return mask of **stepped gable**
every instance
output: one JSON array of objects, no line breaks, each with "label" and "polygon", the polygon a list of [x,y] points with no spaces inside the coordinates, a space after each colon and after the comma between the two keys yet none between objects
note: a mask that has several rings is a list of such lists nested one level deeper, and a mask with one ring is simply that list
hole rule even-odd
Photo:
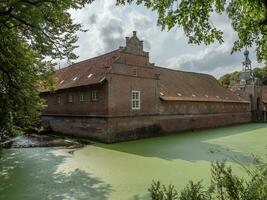
[{"label": "stepped gable", "polygon": [[211,75],[199,73],[178,71],[164,68],[160,67],[154,67],[159,75],[160,83],[160,99],[167,101],[205,101],[210,102],[208,101],[215,102],[239,102],[250,103],[236,94],[220,85],[218,81]]}]

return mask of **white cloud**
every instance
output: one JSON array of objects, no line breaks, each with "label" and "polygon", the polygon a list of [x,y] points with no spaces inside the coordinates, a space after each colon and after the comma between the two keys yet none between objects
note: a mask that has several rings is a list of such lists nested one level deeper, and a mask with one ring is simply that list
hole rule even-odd
[{"label": "white cloud", "polygon": [[[79,39],[78,43],[79,48],[74,51],[79,57],[78,61],[99,55],[125,45],[125,36],[132,36],[132,31],[136,30],[140,39],[144,41],[144,46],[145,50],[150,51],[150,60],[161,66],[190,71],[209,73],[217,76],[231,71],[240,69],[240,64],[243,58],[241,53],[230,55],[232,43],[237,37],[232,30],[229,19],[224,15],[213,15],[211,20],[214,25],[224,30],[225,43],[223,45],[215,44],[209,46],[201,45],[199,46],[187,44],[187,39],[184,35],[182,29],[174,29],[170,31],[161,31],[161,28],[157,26],[157,14],[143,7],[134,5],[116,6],[116,0],[99,0],[88,5],[81,10],[72,10],[71,14],[75,22],[81,23],[88,31],[84,33],[78,33]],[[252,56],[252,60],[255,62],[255,56]]]}]

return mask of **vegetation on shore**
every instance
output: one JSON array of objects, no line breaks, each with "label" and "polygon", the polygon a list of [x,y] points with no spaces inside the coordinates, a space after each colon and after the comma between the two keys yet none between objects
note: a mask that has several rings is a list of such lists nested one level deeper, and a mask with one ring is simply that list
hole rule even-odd
[{"label": "vegetation on shore", "polygon": [[267,163],[261,163],[257,158],[257,162],[254,169],[249,169],[245,167],[247,173],[249,178],[245,179],[234,175],[231,167],[227,166],[225,161],[213,163],[211,167],[211,182],[209,187],[205,187],[201,181],[195,183],[190,180],[189,184],[179,193],[172,184],[167,186],[163,185],[158,181],[153,181],[149,190],[151,199],[156,200],[267,200]]}]

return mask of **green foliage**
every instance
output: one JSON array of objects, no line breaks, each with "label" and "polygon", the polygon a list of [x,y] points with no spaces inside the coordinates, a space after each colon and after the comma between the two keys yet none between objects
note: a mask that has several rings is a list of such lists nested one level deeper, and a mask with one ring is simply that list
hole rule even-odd
[{"label": "green foliage", "polygon": [[218,80],[223,86],[227,87],[234,84],[238,82],[239,78],[240,72],[236,71],[235,72],[228,74],[226,74],[219,78]]},{"label": "green foliage", "polygon": [[161,185],[160,181],[155,182],[154,180],[149,190],[152,200],[204,200],[267,200],[267,164],[259,161],[255,164],[255,168],[251,169],[246,169],[249,177],[247,180],[238,177],[233,174],[231,167],[227,166],[225,162],[217,162],[212,164],[211,171],[211,182],[210,186],[206,190],[202,183],[202,182],[193,183],[192,181],[178,194],[173,185],[169,185],[170,190],[166,190],[164,185]]},{"label": "green foliage", "polygon": [[[235,71],[235,72],[223,75],[223,76],[218,79],[218,80],[223,86],[227,87],[232,85],[238,82],[239,78],[240,72]],[[254,68],[253,71],[254,75],[259,79],[260,83],[267,85],[267,65],[266,67],[258,68]]]},{"label": "green foliage", "polygon": [[189,183],[183,191],[182,190],[179,199],[180,200],[205,200],[209,199],[209,192],[204,190],[203,186],[202,186],[201,182],[194,183],[191,181],[189,181]]},{"label": "green foliage", "polygon": [[208,0],[204,1],[200,0],[117,0],[117,4],[122,4],[135,2],[138,4],[142,4],[158,13],[158,23],[163,29],[167,29],[169,30],[177,26],[183,28],[185,34],[188,38],[189,43],[199,44],[203,43],[207,45],[216,41],[222,44],[223,40],[223,32],[214,26],[211,19],[211,15],[215,13],[219,15],[226,14],[231,21],[232,27],[238,33],[238,38],[234,43],[232,50],[237,51],[247,46],[251,46],[255,44],[257,48],[257,57],[259,61],[267,60],[267,12],[266,8],[267,4],[266,0],[232,0],[228,1],[224,0]]},{"label": "green foliage", "polygon": [[152,200],[174,200],[178,199],[178,194],[173,185],[169,185],[167,188],[165,185],[160,185],[162,184],[158,181],[153,181],[150,188],[148,189],[151,195]]},{"label": "green foliage", "polygon": [[261,82],[265,85],[267,85],[267,65],[266,67],[260,68],[254,68],[253,71],[254,75],[259,78]]},{"label": "green foliage", "polygon": [[81,25],[73,23],[68,10],[73,9],[79,9],[92,0],[6,0],[0,2],[0,134],[14,134],[23,132],[26,129],[36,126],[38,123],[40,109],[43,109],[43,103],[36,88],[41,85],[52,86],[52,80],[51,75],[53,72],[53,64],[47,60],[58,58],[63,58],[74,59],[77,57],[73,52],[77,39],[76,32],[81,30]]}]

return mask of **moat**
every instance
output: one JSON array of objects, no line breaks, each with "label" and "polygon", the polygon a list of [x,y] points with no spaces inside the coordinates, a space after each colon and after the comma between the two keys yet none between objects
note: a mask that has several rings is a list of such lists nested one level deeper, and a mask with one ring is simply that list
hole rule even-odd
[{"label": "moat", "polygon": [[267,124],[259,123],[239,125],[229,127],[189,132],[180,133],[173,135],[139,140],[114,144],[96,144],[88,145],[75,151],[71,151],[65,148],[30,148],[8,149],[0,150],[0,199],[11,200],[41,200],[82,199],[87,200],[89,199],[100,200],[110,199],[115,200],[121,199],[138,200],[149,199],[147,190],[153,180],[159,180],[165,184],[174,184],[178,190],[183,188],[191,179],[195,181],[202,180],[206,183],[209,183],[210,177],[210,165],[212,161],[227,159],[233,167],[235,173],[241,176],[245,175],[240,163],[248,166],[252,164],[251,154],[259,156],[266,160],[267,148]]}]

